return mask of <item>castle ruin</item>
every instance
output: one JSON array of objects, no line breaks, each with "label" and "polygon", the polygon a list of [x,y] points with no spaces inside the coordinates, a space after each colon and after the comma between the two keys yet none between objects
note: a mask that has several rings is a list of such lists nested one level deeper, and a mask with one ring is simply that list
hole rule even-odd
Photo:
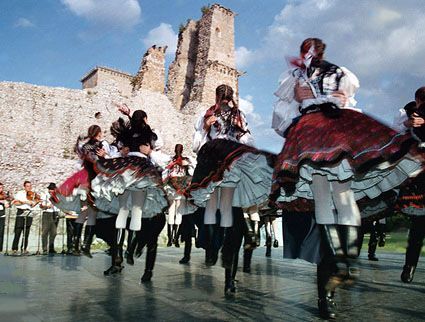
[{"label": "castle ruin", "polygon": [[162,47],[158,47],[154,45],[148,49],[143,58],[138,72],[131,82],[132,83],[133,91],[136,91],[142,88],[156,92],[164,93],[165,75],[165,53],[168,46]]},{"label": "castle ruin", "polygon": [[235,91],[237,99],[238,87],[238,78],[241,74],[236,70],[234,40],[234,12],[218,4],[215,4],[207,8],[203,8],[202,18],[198,21],[189,20],[180,30],[178,44],[175,59],[169,69],[166,93],[168,97],[177,109],[181,109],[189,102],[212,105],[215,101],[215,88],[221,84],[230,85]]},{"label": "castle ruin", "polygon": [[213,5],[202,9],[202,16],[200,20],[188,20],[186,24],[180,28],[176,53],[174,61],[169,66],[167,82],[165,89],[165,54],[167,47],[158,47],[154,45],[147,50],[142,59],[139,70],[135,76],[106,67],[98,67],[89,72],[82,80],[83,88],[94,88],[109,78],[116,81],[123,95],[129,95],[142,88],[156,92],[165,93],[176,109],[181,110],[189,103],[201,105],[212,105],[215,100],[215,88],[222,83],[232,86],[238,99],[238,78],[241,74],[236,68],[235,59],[234,36],[234,20],[235,14],[230,10],[218,4]]}]

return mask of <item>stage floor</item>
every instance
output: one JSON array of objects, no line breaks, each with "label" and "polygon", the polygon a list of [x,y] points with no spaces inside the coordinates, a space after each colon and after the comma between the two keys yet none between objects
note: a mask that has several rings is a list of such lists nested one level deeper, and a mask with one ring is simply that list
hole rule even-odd
[{"label": "stage floor", "polygon": [[[238,273],[239,291],[233,298],[226,298],[223,293],[224,283],[224,269],[217,265],[208,269],[203,263],[203,252],[194,249],[190,264],[182,265],[177,262],[182,256],[183,248],[160,248],[152,281],[147,284],[139,284],[144,268],[144,255],[136,261],[134,266],[126,266],[121,274],[113,277],[103,277],[103,271],[110,265],[110,257],[100,252],[95,254],[93,259],[63,255],[16,257],[0,255],[0,321],[102,321],[249,321],[310,321],[319,320],[316,306],[317,300],[315,281],[316,266],[297,260],[282,260],[282,248],[273,249],[273,258],[264,258],[265,248],[261,247],[253,253],[252,274]],[[425,319],[425,263],[420,261],[413,284],[408,285],[401,283],[400,276],[404,256],[378,252],[379,262],[371,262],[365,259],[365,253],[360,258],[361,278],[353,288],[338,290],[337,298],[340,321],[355,321],[365,320],[386,321],[417,321]]]}]

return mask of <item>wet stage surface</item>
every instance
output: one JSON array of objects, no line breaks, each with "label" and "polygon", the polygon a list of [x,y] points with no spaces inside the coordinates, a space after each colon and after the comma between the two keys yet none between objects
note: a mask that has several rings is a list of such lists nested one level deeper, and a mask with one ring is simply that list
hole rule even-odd
[{"label": "wet stage surface", "polygon": [[[52,256],[34,256],[22,257],[0,256],[0,321],[187,321],[309,321],[320,320],[317,316],[317,295],[315,283],[316,266],[305,262],[282,259],[282,249],[273,249],[272,258],[264,258],[265,248],[261,247],[254,252],[251,274],[238,272],[238,292],[234,297],[226,298],[223,293],[224,285],[224,269],[219,266],[220,260],[215,267],[207,268],[203,263],[204,253],[196,249],[192,253],[192,259],[189,265],[182,265],[177,262],[182,256],[183,248],[160,248],[152,281],[147,284],[139,284],[144,268],[144,254],[131,266],[126,265],[122,273],[112,277],[103,277],[103,271],[110,265],[110,258],[101,252],[94,254],[93,258],[58,255]],[[355,321],[364,320],[387,321],[419,321],[425,319],[425,262],[421,260],[412,284],[403,284],[400,279],[404,256],[378,252],[379,262],[367,261],[363,252],[360,261],[361,279],[351,288],[338,290],[336,297],[338,305],[338,320]]]}]

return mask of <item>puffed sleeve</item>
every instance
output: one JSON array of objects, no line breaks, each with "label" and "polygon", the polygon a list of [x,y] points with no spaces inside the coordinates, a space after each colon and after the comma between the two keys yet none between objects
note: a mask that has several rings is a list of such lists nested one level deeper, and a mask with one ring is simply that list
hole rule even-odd
[{"label": "puffed sleeve", "polygon": [[294,95],[294,91],[296,83],[296,79],[293,75],[292,69],[284,74],[283,78],[277,90],[274,94],[278,99],[274,104],[273,108],[272,123],[272,128],[282,137],[287,128],[291,125],[294,118],[300,116],[299,107],[299,103],[295,100]]},{"label": "puffed sleeve", "polygon": [[404,124],[404,123],[408,118],[406,111],[404,109],[400,109],[398,113],[394,118],[392,127],[399,132],[403,132],[407,130],[408,129]]},{"label": "puffed sleeve", "polygon": [[149,156],[152,162],[155,165],[161,168],[161,169],[165,169],[171,160],[171,158],[169,155],[162,152],[153,150]]},{"label": "puffed sleeve", "polygon": [[339,89],[345,93],[348,99],[347,100],[346,105],[345,103],[344,108],[353,108],[356,106],[357,102],[354,97],[356,93],[360,86],[359,80],[354,73],[353,73],[345,67],[340,67],[344,74],[344,75],[341,79],[339,87]]},{"label": "puffed sleeve", "polygon": [[202,112],[195,124],[195,131],[193,136],[193,140],[192,147],[193,152],[198,153],[198,152],[203,145],[208,141],[207,133],[208,132],[204,130],[204,118],[205,112]]},{"label": "puffed sleeve", "polygon": [[242,130],[245,131],[247,131],[242,135],[241,135],[238,141],[243,144],[254,147],[255,146],[255,142],[253,137],[250,132],[248,128],[248,124],[247,122],[245,113],[242,111],[240,111],[240,115],[242,120]]},{"label": "puffed sleeve", "polygon": [[120,152],[119,152],[117,147],[113,145],[111,145],[106,141],[102,141],[102,147],[105,151],[106,153],[105,158],[107,159],[119,157],[121,156]]},{"label": "puffed sleeve", "polygon": [[191,176],[193,176],[194,171],[196,167],[197,162],[195,161],[197,160],[192,157],[188,157],[188,163],[189,161],[188,170],[188,174]]},{"label": "puffed sleeve", "polygon": [[156,151],[158,151],[162,149],[164,145],[164,142],[160,133],[158,130],[153,130],[157,138],[152,142],[153,146],[153,149]]}]

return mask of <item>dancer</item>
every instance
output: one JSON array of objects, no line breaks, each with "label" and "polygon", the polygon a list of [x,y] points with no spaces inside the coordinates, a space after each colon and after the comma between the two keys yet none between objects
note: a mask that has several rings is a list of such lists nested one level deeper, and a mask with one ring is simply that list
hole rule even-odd
[{"label": "dancer", "polygon": [[325,253],[318,267],[319,312],[322,318],[336,318],[334,295],[336,287],[355,278],[359,271],[352,268],[359,253],[359,228],[361,220],[356,200],[366,196],[374,198],[400,184],[410,176],[416,175],[421,170],[421,163],[406,154],[414,142],[411,136],[398,133],[367,116],[353,109],[355,92],[359,86],[357,78],[348,70],[327,62],[323,58],[326,45],[318,38],[307,38],[301,45],[299,59],[291,60],[295,67],[286,74],[276,93],[279,100],[275,105],[272,126],[278,133],[286,138],[285,144],[278,158],[274,175],[275,182],[272,197],[281,201],[289,202],[297,198],[314,199],[315,218],[321,233],[322,243]]},{"label": "dancer", "polygon": [[167,193],[168,200],[170,201],[170,207],[168,208],[167,233],[168,238],[167,247],[171,247],[173,243],[177,247],[179,247],[180,226],[184,215],[195,212],[196,208],[185,199],[184,192],[190,183],[194,168],[191,159],[183,156],[183,145],[179,144],[176,144],[175,149],[175,155],[167,166],[163,173],[164,188]]},{"label": "dancer", "polygon": [[[401,280],[405,283],[412,283],[414,275],[420,255],[425,235],[425,173],[423,172],[411,180],[403,186],[400,192],[399,205],[403,213],[410,216],[411,223],[408,236],[408,244],[406,249],[405,262],[401,276]],[[418,142],[418,150],[424,158],[425,155],[425,86],[418,89],[415,93],[415,104],[410,103],[405,106],[405,120],[401,119],[399,126],[401,130],[406,130],[412,134]]]},{"label": "dancer", "polygon": [[75,224],[74,239],[74,248],[73,255],[80,255],[80,239],[82,228],[85,222],[84,240],[81,249],[82,253],[91,259],[92,256],[90,250],[95,232],[96,212],[96,208],[92,194],[92,189],[91,182],[96,176],[96,172],[94,166],[95,160],[113,158],[119,153],[115,146],[109,145],[107,141],[103,140],[103,134],[101,128],[97,125],[90,125],[86,136],[78,138],[75,150],[81,161],[80,169],[69,178],[53,193],[52,198],[53,203],[60,209],[64,211],[73,211],[79,214]]},{"label": "dancer", "polygon": [[[193,150],[198,154],[197,163],[189,192],[196,205],[205,208],[204,222],[206,235],[206,266],[214,265],[218,255],[214,244],[217,233],[216,227],[217,223],[216,212],[220,209],[220,225],[223,237],[222,264],[225,269],[225,294],[230,294],[236,291],[237,254],[242,240],[242,231],[247,232],[243,226],[244,220],[242,208],[248,208],[255,205],[260,205],[267,202],[271,186],[271,178],[272,170],[268,163],[269,154],[258,150],[252,147],[254,141],[247,126],[245,115],[239,109],[233,97],[233,89],[227,85],[219,85],[216,90],[216,103],[201,115],[196,123],[193,145]],[[249,244],[255,244],[256,240],[252,240]]]},{"label": "dancer", "polygon": [[[116,242],[111,250],[112,266],[103,273],[109,275],[121,272],[122,268],[121,264],[123,260],[123,245],[127,220],[131,208],[130,230],[134,231],[132,240],[127,250],[127,263],[133,266],[134,262],[133,254],[142,237],[141,232],[142,218],[150,218],[162,212],[163,208],[168,205],[163,191],[160,173],[155,166],[164,166],[165,162],[169,157],[160,152],[153,149],[158,138],[146,122],[146,113],[141,110],[135,110],[128,123],[121,119],[114,123],[110,132],[115,136],[123,156],[123,150],[129,150],[125,157],[119,157],[112,160],[100,160],[96,163],[97,177],[92,181],[93,195],[96,199],[102,198],[107,201],[118,199],[118,208],[116,222]],[[97,207],[103,210],[103,203],[96,202]]]}]

